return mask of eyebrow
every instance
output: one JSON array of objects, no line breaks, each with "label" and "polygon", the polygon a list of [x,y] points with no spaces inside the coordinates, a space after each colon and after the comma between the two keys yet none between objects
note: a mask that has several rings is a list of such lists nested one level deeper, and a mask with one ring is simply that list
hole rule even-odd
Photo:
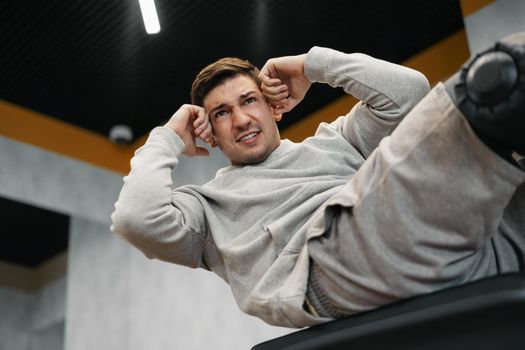
[{"label": "eyebrow", "polygon": [[253,90],[251,90],[245,93],[240,95],[239,99],[241,100],[247,97],[253,93],[255,93],[255,91]]},{"label": "eyebrow", "polygon": [[[211,115],[213,113],[217,110],[222,109],[228,105],[226,103],[222,103],[218,105],[210,110],[209,114]],[[244,93],[239,96],[239,100],[242,100],[246,98],[255,92],[254,90],[250,90],[245,93]]]},{"label": "eyebrow", "polygon": [[209,115],[213,114],[216,110],[224,108],[226,105],[227,104],[223,103],[215,107],[210,110]]}]

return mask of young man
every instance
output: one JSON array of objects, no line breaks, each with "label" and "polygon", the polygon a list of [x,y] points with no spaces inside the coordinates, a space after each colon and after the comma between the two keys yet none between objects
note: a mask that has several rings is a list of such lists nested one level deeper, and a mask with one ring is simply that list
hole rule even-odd
[{"label": "young man", "polygon": [[[308,326],[368,309],[417,294],[428,292],[502,272],[518,270],[523,263],[523,221],[517,214],[525,209],[523,190],[516,190],[525,178],[525,173],[493,152],[477,137],[440,84],[398,125],[407,114],[428,92],[427,80],[416,71],[360,54],[346,54],[330,49],[314,47],[305,55],[277,58],[268,61],[261,72],[247,62],[230,58],[221,60],[203,69],[192,86],[192,105],[183,105],[164,127],[154,128],[144,146],[136,152],[112,217],[114,231],[140,249],[149,257],[187,266],[209,269],[229,283],[236,301],[242,310],[275,325],[294,327]],[[303,99],[312,81],[340,87],[360,100],[349,113],[330,124],[322,123],[314,136],[298,144],[280,139],[276,122]],[[219,171],[213,180],[202,186],[189,185],[172,190],[171,173],[180,156],[207,155],[207,150],[195,144],[196,137],[220,148],[232,165]]]}]

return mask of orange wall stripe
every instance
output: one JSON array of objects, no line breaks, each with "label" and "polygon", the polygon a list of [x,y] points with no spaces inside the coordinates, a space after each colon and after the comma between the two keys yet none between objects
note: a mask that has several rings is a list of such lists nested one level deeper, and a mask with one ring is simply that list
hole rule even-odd
[{"label": "orange wall stripe", "polygon": [[494,2],[496,0],[460,0],[460,6],[462,11],[463,17],[465,17]]},{"label": "orange wall stripe", "polygon": [[[457,32],[419,53],[402,63],[404,65],[415,69],[425,74],[431,85],[445,79],[454,73],[469,57],[469,53],[466,35],[464,29]],[[343,96],[314,113],[287,128],[281,132],[282,137],[287,138],[295,142],[299,142],[314,134],[317,127],[320,122],[331,122],[338,116],[345,115],[358,100],[350,96]],[[286,118],[285,114],[282,118]]]},{"label": "orange wall stripe", "polygon": [[465,30],[461,30],[440,41],[432,46],[413,56],[404,62],[403,65],[417,70],[423,73],[427,78],[432,86],[438,82],[446,79],[457,71],[465,61],[469,58],[470,54]]},{"label": "orange wall stripe", "polygon": [[[313,135],[321,122],[331,122],[339,116],[344,115],[348,112],[357,101],[354,97],[348,95],[340,98],[330,103],[324,107],[288,127],[281,132],[281,137],[296,142],[300,142],[306,138]],[[285,113],[282,118],[286,118]]]},{"label": "orange wall stripe", "polygon": [[135,148],[128,146],[117,146],[104,137],[95,133],[67,123],[46,116],[25,108],[0,100],[0,135],[45,149],[119,173],[123,174],[129,172],[129,161]]}]

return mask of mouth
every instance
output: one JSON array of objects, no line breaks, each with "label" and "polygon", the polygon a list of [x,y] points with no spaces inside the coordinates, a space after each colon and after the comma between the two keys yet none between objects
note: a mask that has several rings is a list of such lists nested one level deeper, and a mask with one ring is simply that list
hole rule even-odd
[{"label": "mouth", "polygon": [[255,131],[247,133],[246,133],[236,140],[236,142],[245,144],[249,144],[255,142],[256,139],[260,132],[261,131]]}]

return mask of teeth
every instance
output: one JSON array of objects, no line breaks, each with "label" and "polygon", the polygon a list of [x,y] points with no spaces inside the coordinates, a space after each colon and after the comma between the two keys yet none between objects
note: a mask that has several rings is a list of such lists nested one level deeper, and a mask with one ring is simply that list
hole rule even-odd
[{"label": "teeth", "polygon": [[245,141],[250,139],[256,136],[257,134],[256,132],[252,132],[252,133],[246,135],[239,140],[241,141]]}]

